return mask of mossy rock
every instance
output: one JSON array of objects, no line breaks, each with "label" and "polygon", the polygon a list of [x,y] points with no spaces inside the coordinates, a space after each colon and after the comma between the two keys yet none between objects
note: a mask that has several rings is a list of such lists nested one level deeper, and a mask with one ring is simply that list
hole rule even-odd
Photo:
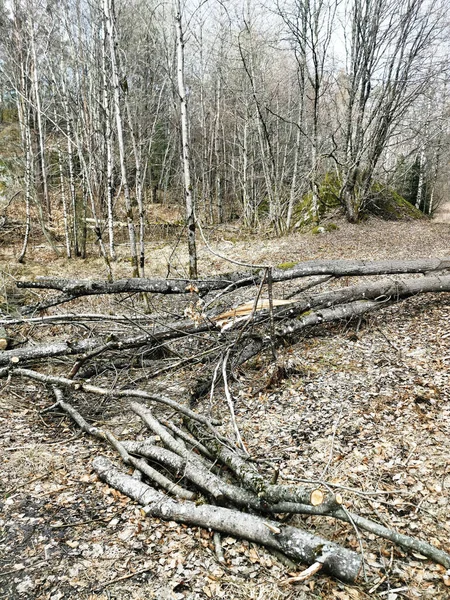
[{"label": "mossy rock", "polygon": [[374,183],[371,187],[371,192],[370,197],[367,203],[365,212],[379,217],[384,220],[391,221],[420,219],[424,217],[423,213],[392,188],[384,186],[379,183]]},{"label": "mossy rock", "polygon": [[336,173],[330,172],[325,174],[322,181],[317,187],[317,214],[314,214],[313,207],[313,193],[311,191],[304,195],[294,211],[295,226],[303,228],[317,225],[330,209],[334,209],[340,206],[340,201],[339,196],[342,184],[340,179]]}]

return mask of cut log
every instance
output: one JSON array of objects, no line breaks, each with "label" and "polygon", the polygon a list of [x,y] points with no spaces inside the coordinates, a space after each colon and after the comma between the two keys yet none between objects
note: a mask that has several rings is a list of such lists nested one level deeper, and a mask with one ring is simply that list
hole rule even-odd
[{"label": "cut log", "polygon": [[[93,467],[101,479],[113,487],[142,505],[147,515],[190,525],[198,526],[248,540],[282,552],[293,559],[309,565],[319,561],[323,564],[323,571],[344,581],[353,582],[357,579],[361,566],[361,557],[356,553],[327,540],[294,527],[281,525],[277,522],[271,522],[260,517],[221,507],[210,505],[197,505],[189,500],[182,503],[169,498],[147,485],[120,471],[105,457],[100,456],[93,460]],[[278,535],[271,532],[270,526],[279,531]]]},{"label": "cut log", "polygon": [[2,351],[6,350],[9,344],[9,337],[7,333],[5,328],[2,326],[0,326],[0,351]]},{"label": "cut log", "polygon": [[268,483],[253,464],[226,446],[202,426],[192,422],[186,421],[188,427],[195,437],[199,439],[205,447],[225,465],[230,468],[245,488],[256,494],[267,505],[282,502],[288,502],[318,505],[324,503],[328,506],[336,505],[334,498],[331,494],[325,495],[322,491],[315,489]]}]

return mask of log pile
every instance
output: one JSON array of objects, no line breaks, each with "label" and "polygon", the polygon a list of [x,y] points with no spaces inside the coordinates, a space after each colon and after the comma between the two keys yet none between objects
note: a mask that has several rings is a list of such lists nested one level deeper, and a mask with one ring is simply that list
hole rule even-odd
[{"label": "log pile", "polygon": [[[110,459],[99,455],[92,464],[101,479],[142,505],[147,515],[192,524],[259,543],[309,566],[305,578],[320,570],[345,581],[355,581],[361,570],[361,554],[286,523],[286,517],[297,514],[329,516],[349,523],[356,529],[366,530],[450,568],[450,555],[424,541],[398,533],[346,509],[340,494],[324,482],[316,486],[298,487],[267,480],[247,451],[234,415],[231,376],[249,360],[265,350],[274,354],[281,345],[296,343],[304,330],[336,321],[354,321],[357,328],[366,314],[420,294],[450,292],[450,258],[407,261],[310,261],[285,269],[267,268],[231,273],[197,281],[181,280],[131,279],[108,282],[46,278],[17,282],[18,287],[42,291],[38,302],[23,307],[21,314],[2,316],[0,324],[9,348],[0,352],[0,378],[29,379],[42,383],[57,400],[48,410],[61,409],[84,431],[112,447],[134,475],[117,467]],[[110,431],[90,425],[74,405],[80,394],[121,401],[145,426],[149,433],[137,439],[117,439]],[[153,294],[185,297],[183,315],[172,310],[149,315],[133,310],[114,315],[81,311],[79,299],[88,296],[136,294],[141,307]],[[190,365],[199,366],[202,376],[185,402],[152,391],[152,379]],[[228,431],[221,427],[222,414],[209,414],[193,406],[195,401],[220,389],[227,412]],[[142,370],[142,387],[130,386],[108,374],[124,367]],[[59,338],[40,342],[29,338],[34,328],[58,327]],[[61,313],[60,306],[77,299],[77,311]],[[28,331],[28,344],[13,343],[18,331]],[[73,337],[74,326],[87,334],[82,337]],[[348,285],[350,277],[359,277],[355,285]],[[102,375],[103,386],[91,380]],[[347,285],[338,285],[345,276]]]}]

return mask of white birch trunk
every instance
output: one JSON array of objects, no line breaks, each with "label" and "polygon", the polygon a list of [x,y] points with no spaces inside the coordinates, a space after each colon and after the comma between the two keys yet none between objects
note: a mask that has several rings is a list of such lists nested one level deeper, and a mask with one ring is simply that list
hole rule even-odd
[{"label": "white birch trunk", "polygon": [[176,12],[175,19],[177,39],[177,71],[178,91],[180,107],[182,154],[182,158],[184,178],[185,199],[186,211],[186,222],[188,233],[189,277],[193,280],[198,278],[197,262],[196,237],[195,206],[192,190],[190,167],[190,154],[188,128],[188,116],[184,76],[184,39],[182,26],[181,1],[177,0],[175,8]]},{"label": "white birch trunk", "polygon": [[[25,194],[26,224],[23,242],[21,251],[17,259],[20,264],[24,262],[29,240],[31,225],[31,202],[33,177],[32,162],[33,158],[32,154],[31,137],[29,127],[29,107],[20,95],[18,96],[17,103],[19,122],[23,147],[25,156]],[[24,82],[23,66],[21,66],[22,86]]]},{"label": "white birch trunk", "polygon": [[72,116],[69,109],[69,105],[65,80],[65,70],[64,65],[61,61],[61,71],[62,75],[61,80],[61,88],[63,99],[63,104],[66,121],[67,155],[69,174],[69,183],[70,201],[72,213],[72,230],[73,246],[75,257],[80,255],[78,230],[77,215],[76,191],[74,170],[73,149]]},{"label": "white birch trunk", "polygon": [[425,153],[422,147],[419,158],[419,177],[417,190],[415,208],[419,210],[422,201],[424,184],[424,179],[425,157]]},{"label": "white birch trunk", "polygon": [[134,278],[139,276],[136,235],[133,218],[131,198],[127,174],[125,158],[125,150],[121,109],[120,104],[120,87],[116,51],[116,41],[113,0],[104,0],[104,5],[105,23],[107,31],[109,37],[110,49],[111,71],[113,88],[114,106],[116,119],[117,135],[122,184],[124,192],[126,216],[128,227],[132,268]]},{"label": "white birch trunk", "polygon": [[29,22],[30,39],[30,43],[32,58],[32,81],[34,93],[34,98],[36,110],[36,115],[38,128],[39,148],[40,155],[39,157],[41,170],[44,200],[48,218],[51,219],[51,203],[48,188],[47,171],[45,147],[44,133],[39,85],[38,76],[37,58],[34,31],[34,22]]},{"label": "white birch trunk", "polygon": [[[67,258],[71,258],[71,245],[69,227],[68,213],[66,191],[64,176],[63,164],[63,160],[60,141],[59,137],[57,137],[57,145],[58,161],[60,181],[60,190],[63,209],[63,213],[64,229],[65,236],[66,252]],[[57,118],[56,109],[55,107],[54,114],[54,120],[57,124]]]}]

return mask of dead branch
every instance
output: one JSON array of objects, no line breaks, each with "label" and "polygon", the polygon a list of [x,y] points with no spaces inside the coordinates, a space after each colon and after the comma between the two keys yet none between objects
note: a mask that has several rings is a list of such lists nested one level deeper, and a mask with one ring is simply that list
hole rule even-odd
[{"label": "dead branch", "polygon": [[87,383],[62,377],[43,374],[33,370],[21,368],[17,368],[11,369],[5,368],[0,370],[0,378],[10,374],[13,376],[20,376],[36,380],[43,383],[86,392],[101,396],[123,398],[135,397],[163,404],[192,419],[210,427],[215,424],[221,424],[216,420],[210,420],[169,398],[165,396],[153,394],[142,390],[125,390],[107,389]]},{"label": "dead branch", "polygon": [[99,456],[93,462],[93,467],[102,480],[144,506],[145,513],[155,517],[210,529],[267,546],[285,554],[293,559],[309,565],[319,561],[323,563],[324,571],[344,581],[355,581],[361,568],[361,559],[358,554],[300,529],[269,521],[257,516],[213,505],[198,505],[188,501],[181,503],[167,497],[145,484],[119,471],[107,458]]},{"label": "dead branch", "polygon": [[[89,425],[71,405],[64,401],[61,390],[54,388],[58,402],[55,406],[60,406],[86,432],[102,440],[107,440],[118,452],[124,462],[138,469],[146,476],[174,494],[185,497],[191,494],[156,471],[140,458],[136,459],[130,453],[145,457],[168,468],[176,477],[188,480],[208,496],[221,503],[225,501],[246,509],[252,509],[257,512],[319,515],[333,517],[394,542],[407,550],[418,552],[447,568],[450,568],[450,555],[426,542],[401,534],[361,516],[349,512],[341,506],[342,498],[331,497],[324,503],[324,494],[319,490],[313,490],[306,502],[301,501],[307,494],[305,489],[292,486],[267,483],[253,464],[225,445],[202,426],[189,420],[190,429],[195,432],[195,438],[201,435],[204,446],[234,473],[245,487],[226,482],[212,472],[213,464],[187,449],[183,441],[175,439],[162,425],[147,408],[135,402],[131,402],[130,406],[165,445],[166,449],[156,446],[150,441],[137,442],[129,441],[120,442],[109,432]],[[264,521],[264,525],[281,541],[288,530],[278,522]],[[325,564],[323,553],[313,561],[301,559],[309,564],[320,563]],[[236,520],[241,513],[244,522],[250,515],[233,511]],[[291,556],[284,545],[277,549]],[[134,495],[127,492],[122,487],[116,488],[136,499]],[[215,524],[209,521],[207,527],[215,529]],[[112,486],[117,487],[112,480],[106,479]],[[177,519],[172,512],[167,518]],[[230,534],[229,528],[219,530]],[[195,522],[184,520],[179,516],[180,522]],[[164,503],[173,502],[164,497]],[[152,510],[150,514],[161,516]]]},{"label": "dead branch", "polygon": [[[224,289],[232,285],[236,287],[259,284],[263,281],[266,269],[243,273],[229,273],[209,279],[192,281],[188,279],[153,279],[137,278],[123,279],[112,282],[96,280],[75,280],[43,277],[32,281],[17,281],[17,287],[21,288],[58,290],[66,296],[65,301],[82,296],[89,295],[130,293],[184,294],[194,291],[201,293]],[[274,268],[272,272],[272,282],[278,282],[317,275],[352,276],[409,273],[426,273],[434,271],[442,271],[450,268],[450,257],[440,259],[392,260],[371,261],[357,260],[333,260],[329,261],[317,260],[300,263],[288,269],[280,269]]]},{"label": "dead branch", "polygon": [[108,441],[114,449],[116,449],[124,462],[133,466],[155,483],[170,493],[187,500],[194,500],[197,495],[173,482],[158,471],[154,469],[143,460],[135,458],[129,454],[125,446],[117,440],[110,431],[89,425],[76,409],[69,403],[64,400],[63,392],[58,388],[54,386],[53,389],[57,401],[54,407],[59,407],[74,420],[81,429],[90,435],[99,439]]},{"label": "dead branch", "polygon": [[319,505],[324,503],[328,506],[337,506],[336,498],[330,495],[326,496],[321,490],[274,484],[268,483],[257,470],[256,466],[225,445],[209,431],[195,423],[186,421],[186,424],[193,435],[200,440],[205,447],[235,474],[244,487],[257,495],[267,505],[276,504],[280,502],[289,502]]},{"label": "dead branch", "polygon": [[[347,287],[311,296],[304,297],[299,301],[283,307],[284,303],[274,307],[273,317],[278,320],[295,317],[313,309],[328,308],[343,304],[348,304],[360,300],[375,300],[379,302],[397,301],[417,294],[450,291],[450,275],[429,275],[422,278],[412,278],[400,280],[386,279],[379,281]],[[220,323],[226,322],[227,318],[234,325],[240,324],[246,320],[250,312],[250,306],[244,305],[244,308],[240,307],[214,317],[209,318]],[[255,322],[261,321],[269,315],[268,306],[262,305],[258,310],[259,314]]]},{"label": "dead branch", "polygon": [[112,335],[105,336],[107,339],[90,338],[82,340],[69,341],[59,341],[48,344],[43,344],[8,350],[0,354],[0,365],[15,364],[57,357],[78,355],[85,353],[99,354],[108,351],[130,349],[140,347],[154,347],[159,345],[163,342],[189,335],[193,335],[204,332],[212,327],[208,325],[196,326],[189,322],[184,321],[176,324],[169,324],[163,327],[155,327],[150,333],[120,338]]},{"label": "dead branch", "polygon": [[391,541],[403,548],[409,551],[420,553],[438,564],[442,565],[446,568],[450,568],[450,554],[426,542],[413,537],[402,534],[395,531],[366,518],[346,510],[341,507],[335,507],[319,506],[315,507],[308,505],[301,506],[298,504],[287,502],[281,502],[277,505],[271,506],[271,512],[275,513],[284,513],[303,514],[332,517],[348,523],[352,523],[359,528]]}]

